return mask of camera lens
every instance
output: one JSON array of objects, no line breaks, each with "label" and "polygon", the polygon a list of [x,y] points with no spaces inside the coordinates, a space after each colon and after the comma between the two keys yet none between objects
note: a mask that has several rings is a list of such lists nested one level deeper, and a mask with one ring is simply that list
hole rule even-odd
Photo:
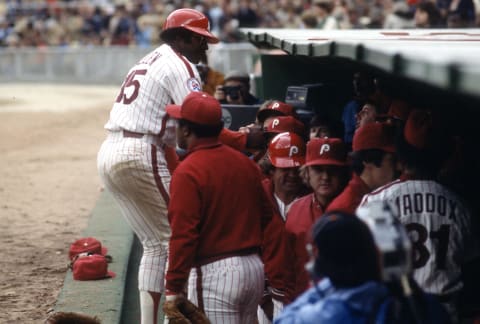
[{"label": "camera lens", "polygon": [[237,91],[229,93],[229,95],[232,100],[238,100],[239,97],[238,92],[239,91]]},{"label": "camera lens", "polygon": [[223,89],[225,93],[225,95],[230,97],[231,100],[237,100],[239,99],[239,95],[240,87],[234,86],[225,86]]}]

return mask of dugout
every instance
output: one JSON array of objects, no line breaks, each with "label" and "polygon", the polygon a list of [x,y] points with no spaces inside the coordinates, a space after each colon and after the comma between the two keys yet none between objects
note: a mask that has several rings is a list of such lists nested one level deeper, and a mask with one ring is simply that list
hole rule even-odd
[{"label": "dugout", "polygon": [[[344,104],[352,97],[352,75],[359,70],[379,78],[381,90],[390,97],[404,100],[416,107],[442,110],[448,117],[448,129],[460,135],[465,142],[467,157],[461,169],[469,172],[460,186],[465,195],[476,205],[480,205],[476,200],[476,184],[480,178],[478,170],[480,159],[476,153],[479,138],[477,124],[480,120],[480,29],[427,29],[405,30],[342,30],[326,31],[310,29],[241,29],[246,38],[260,50],[262,73],[256,81],[259,96],[264,99],[274,99],[285,100],[290,86],[313,86],[311,95],[315,102],[310,108],[314,114],[324,110],[340,118]],[[320,84],[328,87],[314,87]],[[275,54],[268,54],[274,50]]]},{"label": "dugout", "polygon": [[[455,187],[472,205],[477,237],[479,237],[480,203],[476,196],[478,191],[480,159],[476,151],[479,145],[478,124],[480,120],[480,29],[446,29],[321,31],[313,29],[303,30],[277,29],[241,29],[246,38],[261,51],[262,74],[257,80],[258,94],[264,99],[286,99],[288,86],[330,84],[330,88],[312,87],[315,103],[311,108],[313,115],[323,110],[340,118],[344,104],[352,97],[352,77],[355,71],[364,71],[381,79],[381,90],[391,97],[402,99],[416,107],[442,110],[448,117],[447,129],[460,137],[464,145],[463,162],[458,167],[458,176]],[[480,314],[478,266],[473,266],[465,273],[466,283],[465,295],[462,304],[464,317],[469,317],[473,312]],[[451,155],[459,154],[451,151]]]}]

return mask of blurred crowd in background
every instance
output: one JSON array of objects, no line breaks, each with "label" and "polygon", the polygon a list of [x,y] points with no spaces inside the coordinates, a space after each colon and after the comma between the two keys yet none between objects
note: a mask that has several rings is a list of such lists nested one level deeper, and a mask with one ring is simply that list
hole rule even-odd
[{"label": "blurred crowd in background", "polygon": [[159,31],[167,15],[175,9],[189,7],[202,11],[210,18],[212,31],[224,42],[229,43],[241,41],[241,35],[237,29],[243,27],[284,28],[353,29],[378,28],[398,29],[409,28],[468,28],[480,26],[479,0],[273,0],[95,0],[1,0],[0,5],[0,47],[51,46],[93,46],[98,45],[151,46],[159,43]]}]

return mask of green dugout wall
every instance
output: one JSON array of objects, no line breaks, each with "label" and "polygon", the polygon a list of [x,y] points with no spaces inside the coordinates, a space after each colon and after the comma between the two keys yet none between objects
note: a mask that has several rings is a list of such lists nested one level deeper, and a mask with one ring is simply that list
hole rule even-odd
[{"label": "green dugout wall", "polygon": [[[284,99],[287,86],[328,81],[340,81],[349,86],[353,72],[361,69],[369,71],[382,78],[385,91],[395,97],[404,98],[419,106],[438,106],[449,107],[459,114],[472,114],[478,117],[480,96],[480,29],[406,30],[360,30],[338,31],[274,29],[241,29],[247,39],[259,49],[270,49],[281,50],[287,55],[261,55],[262,75],[259,86],[264,99],[273,98]],[[344,97],[349,98],[349,90],[345,90]]]}]

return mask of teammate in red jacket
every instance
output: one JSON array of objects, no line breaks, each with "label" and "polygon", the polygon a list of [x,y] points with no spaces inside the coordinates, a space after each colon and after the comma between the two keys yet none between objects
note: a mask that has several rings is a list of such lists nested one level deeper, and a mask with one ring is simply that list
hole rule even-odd
[{"label": "teammate in red jacket", "polygon": [[396,166],[394,138],[394,127],[381,123],[370,123],[356,130],[353,138],[351,160],[352,168],[354,173],[351,180],[341,194],[332,201],[326,211],[331,211],[335,210],[350,214],[354,214],[364,195],[381,186],[395,179],[396,175]]},{"label": "teammate in red jacket", "polygon": [[[271,179],[266,179],[262,181],[263,186],[267,193],[273,207],[275,222],[279,222],[280,227],[270,227],[265,233],[265,239],[269,241],[278,242],[281,238],[283,244],[276,248],[276,258],[265,264],[266,269],[273,266],[283,270],[279,288],[277,282],[268,282],[258,312],[258,318],[259,324],[271,323],[273,318],[280,314],[283,309],[284,303],[289,301],[292,288],[291,276],[291,260],[289,256],[291,254],[288,248],[287,236],[285,230],[285,221],[287,212],[293,202],[302,195],[305,194],[305,188],[299,174],[299,168],[305,163],[305,142],[300,136],[294,133],[284,132],[274,137],[269,146],[267,155],[272,166]],[[275,293],[278,288],[289,295],[285,298],[281,298]]]},{"label": "teammate in red jacket", "polygon": [[166,276],[166,299],[171,300],[183,292],[188,283],[188,298],[205,310],[207,317],[214,323],[251,323],[256,321],[256,311],[264,288],[264,267],[259,254],[261,249],[264,229],[272,220],[272,209],[260,182],[260,173],[258,167],[243,154],[219,142],[218,137],[223,125],[221,121],[221,108],[219,102],[204,92],[193,92],[185,98],[181,106],[175,105],[167,105],[167,113],[177,121],[177,141],[179,146],[187,150],[187,155],[177,168],[172,176],[168,216],[172,230],[169,248],[168,270]]},{"label": "teammate in red jacket", "polygon": [[272,167],[270,171],[270,178],[262,181],[264,187],[268,194],[276,213],[280,216],[285,223],[287,214],[292,203],[298,198],[306,194],[307,192],[300,176],[299,169],[305,162],[306,145],[303,139],[298,134],[287,132],[283,132],[274,137],[269,145],[267,155]]},{"label": "teammate in red jacket", "polygon": [[307,147],[306,162],[304,168],[306,181],[313,190],[313,193],[298,199],[291,207],[287,215],[286,228],[289,239],[289,243],[293,252],[294,281],[295,287],[293,296],[296,297],[309,287],[310,278],[304,267],[309,258],[308,254],[305,248],[307,242],[310,241],[309,235],[311,227],[314,223],[324,212],[329,203],[341,192],[348,180],[349,174],[346,158],[346,149],[343,143],[340,139],[328,138],[314,138],[307,143]]}]

